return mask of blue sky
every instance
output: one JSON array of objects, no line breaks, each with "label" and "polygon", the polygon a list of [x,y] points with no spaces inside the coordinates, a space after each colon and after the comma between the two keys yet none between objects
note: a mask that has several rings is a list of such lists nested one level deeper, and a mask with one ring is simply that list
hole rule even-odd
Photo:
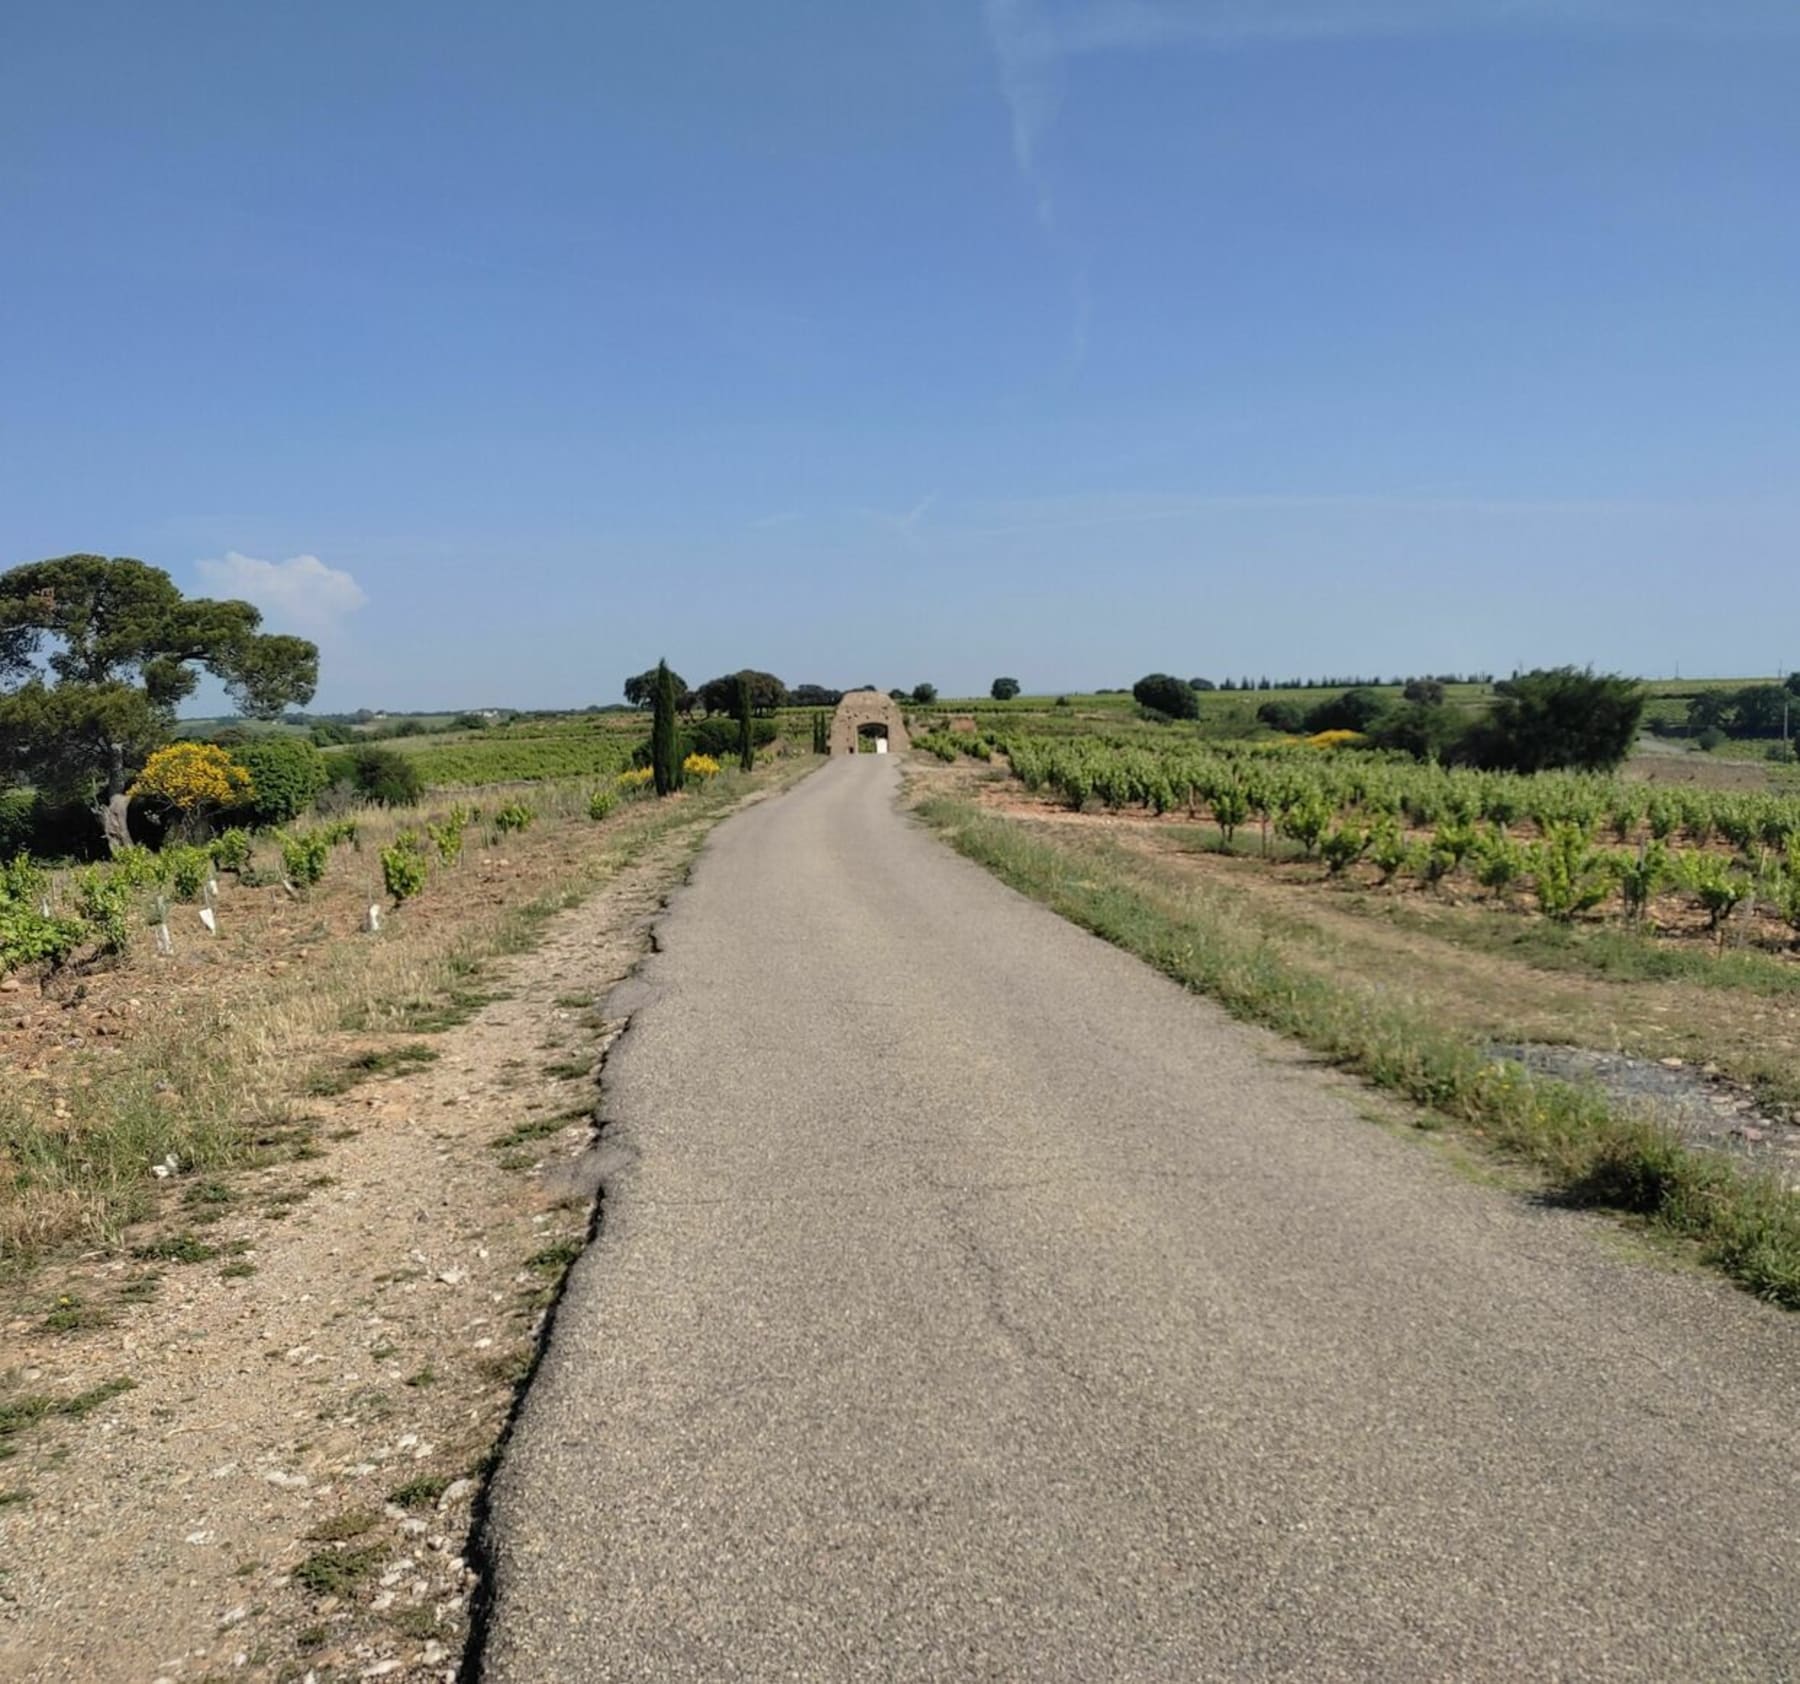
[{"label": "blue sky", "polygon": [[1002,671],[1039,690],[1125,683],[1149,668],[1196,674],[1440,670],[1573,661],[1648,673],[1759,673],[1800,664],[1793,590],[1800,553],[1800,5],[1783,0],[947,0],[473,4],[68,3],[0,19],[0,566],[82,549],[146,558],[198,592],[247,595],[324,650],[319,707],[615,701],[621,678],[664,653],[692,680],[748,662],[798,682],[983,688]]}]

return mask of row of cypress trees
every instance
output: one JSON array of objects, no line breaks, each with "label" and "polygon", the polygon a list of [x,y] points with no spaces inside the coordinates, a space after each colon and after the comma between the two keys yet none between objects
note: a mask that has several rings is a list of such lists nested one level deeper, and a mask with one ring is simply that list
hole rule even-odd
[{"label": "row of cypress trees", "polygon": [[[653,714],[651,739],[653,783],[658,796],[667,796],[682,787],[683,775],[679,733],[676,720],[678,693],[675,679],[665,660],[658,663],[652,687]],[[738,757],[741,768],[747,772],[755,768],[755,748],[752,723],[752,697],[748,680],[739,676],[733,699],[733,712],[738,728]],[[814,730],[815,751],[821,751],[822,715],[815,715]]]},{"label": "row of cypress trees", "polygon": [[[658,663],[652,686],[652,765],[654,786],[659,797],[670,794],[682,787],[683,777],[677,716],[678,691],[676,681],[665,660]],[[738,757],[742,770],[754,770],[755,752],[752,723],[752,697],[748,681],[739,677],[733,697],[733,713],[738,729]],[[812,722],[812,751],[817,754],[829,754],[829,714],[815,710]]]}]

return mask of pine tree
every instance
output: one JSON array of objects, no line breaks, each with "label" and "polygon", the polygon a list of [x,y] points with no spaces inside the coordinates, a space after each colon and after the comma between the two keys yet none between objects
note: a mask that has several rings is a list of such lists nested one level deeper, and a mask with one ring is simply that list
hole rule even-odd
[{"label": "pine tree", "polygon": [[676,721],[676,693],[673,675],[665,661],[660,661],[656,670],[653,694],[652,761],[654,786],[659,797],[669,795],[680,787],[681,777]]},{"label": "pine tree", "polygon": [[755,752],[751,721],[752,715],[750,686],[746,678],[741,673],[737,678],[734,696],[734,707],[738,728],[738,751],[740,767],[745,772],[753,771],[755,763]]}]

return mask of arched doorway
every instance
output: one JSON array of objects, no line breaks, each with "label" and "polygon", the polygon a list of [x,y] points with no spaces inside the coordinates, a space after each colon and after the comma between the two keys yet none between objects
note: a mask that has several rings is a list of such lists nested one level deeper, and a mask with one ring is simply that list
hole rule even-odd
[{"label": "arched doorway", "polygon": [[888,753],[890,748],[888,728],[885,722],[873,721],[857,726],[857,750],[861,753]]},{"label": "arched doorway", "polygon": [[[886,743],[886,752],[903,753],[910,745],[902,714],[891,698],[877,691],[855,691],[845,695],[836,710],[829,734],[829,750],[832,756],[884,751],[876,749],[876,743]],[[865,728],[873,732],[866,740],[863,735]]]}]

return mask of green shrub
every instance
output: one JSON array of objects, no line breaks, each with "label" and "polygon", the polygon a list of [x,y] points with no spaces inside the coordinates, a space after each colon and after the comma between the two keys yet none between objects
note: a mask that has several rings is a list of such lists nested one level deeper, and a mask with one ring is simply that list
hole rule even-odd
[{"label": "green shrub", "polygon": [[326,760],[309,740],[296,736],[267,734],[253,737],[232,749],[232,756],[251,776],[253,793],[249,799],[228,811],[230,821],[249,827],[286,825],[308,809],[330,781]]},{"label": "green shrub", "polygon": [[1305,713],[1305,730],[1315,734],[1329,731],[1344,730],[1367,733],[1388,709],[1388,702],[1378,691],[1365,687],[1357,687],[1345,691],[1338,696],[1317,704]]},{"label": "green shrub", "polygon": [[1614,868],[1624,900],[1628,917],[1635,921],[1642,917],[1651,899],[1669,879],[1670,865],[1668,851],[1662,842],[1654,838],[1640,846],[1635,856],[1628,854],[1616,857]]},{"label": "green shrub", "polygon": [[1494,893],[1503,895],[1524,872],[1527,864],[1524,848],[1508,836],[1497,824],[1478,836],[1468,853],[1477,882]]},{"label": "green shrub", "polygon": [[13,790],[0,792],[0,860],[28,852],[36,839],[38,808],[38,799],[35,792]]},{"label": "green shrub", "polygon": [[333,782],[345,786],[369,802],[390,807],[415,805],[423,794],[423,781],[412,757],[393,750],[365,744],[340,757],[333,769]]},{"label": "green shrub", "polygon": [[98,937],[102,953],[123,955],[129,947],[133,884],[122,876],[95,866],[77,873],[74,882],[74,897],[77,910]]},{"label": "green shrub", "polygon": [[617,796],[613,791],[602,789],[594,792],[590,798],[587,810],[590,820],[602,821],[611,815],[617,804]]},{"label": "green shrub", "polygon": [[1282,810],[1276,822],[1277,833],[1299,842],[1309,857],[1313,854],[1332,822],[1332,807],[1321,797],[1308,794]]},{"label": "green shrub", "polygon": [[509,801],[496,810],[493,820],[494,827],[499,833],[523,832],[534,822],[535,814],[531,808],[516,801]]},{"label": "green shrub", "polygon": [[44,915],[33,906],[0,900],[0,975],[37,963],[48,963],[51,969],[58,968],[88,936],[87,926],[79,919]]},{"label": "green shrub", "polygon": [[427,879],[427,865],[418,845],[418,839],[410,833],[404,833],[392,846],[382,849],[379,857],[386,891],[397,905],[421,892]]},{"label": "green shrub", "polygon": [[426,834],[437,849],[440,862],[446,866],[453,866],[459,861],[463,847],[463,835],[461,827],[452,822],[441,825],[429,823],[426,827]]},{"label": "green shrub", "polygon": [[1221,832],[1223,842],[1229,849],[1236,828],[1246,821],[1249,810],[1248,796],[1242,785],[1234,780],[1223,782],[1211,792],[1209,800],[1214,820]]},{"label": "green shrub", "polygon": [[284,835],[279,838],[284,869],[288,880],[298,888],[310,888],[321,880],[325,872],[331,844],[326,833],[320,829],[297,835]]},{"label": "green shrub", "polygon": [[1555,921],[1566,922],[1602,903],[1613,889],[1612,861],[1593,847],[1586,831],[1574,824],[1554,825],[1531,852],[1531,872],[1541,912]]},{"label": "green shrub", "polygon": [[1369,832],[1359,826],[1340,823],[1327,834],[1320,845],[1320,851],[1327,864],[1329,874],[1335,876],[1360,859],[1370,844]]},{"label": "green shrub", "polygon": [[112,857],[110,863],[110,875],[112,879],[130,888],[158,887],[166,881],[167,866],[162,856],[145,846],[134,844],[119,849]]},{"label": "green shrub", "polygon": [[1749,877],[1715,854],[1699,852],[1682,857],[1677,872],[1677,881],[1682,888],[1691,893],[1708,915],[1708,928],[1716,931],[1750,893],[1752,885]]},{"label": "green shrub", "polygon": [[1382,884],[1389,883],[1408,864],[1411,851],[1395,819],[1390,816],[1383,819],[1373,828],[1368,855],[1380,871]]},{"label": "green shrub", "polygon": [[248,831],[234,826],[222,832],[211,844],[211,857],[217,869],[241,875],[250,867],[252,856],[252,841]]},{"label": "green shrub", "polygon": [[19,851],[8,863],[0,863],[0,905],[12,904],[37,907],[48,893],[50,882],[48,874],[25,854]]},{"label": "green shrub", "polygon": [[1186,680],[1165,673],[1150,673],[1139,679],[1132,688],[1133,698],[1140,707],[1170,719],[1196,719],[1199,715],[1198,697]]},{"label": "green shrub", "polygon": [[214,869],[211,855],[208,849],[198,846],[177,846],[163,849],[163,857],[167,870],[166,879],[176,899],[186,902],[198,901]]}]

